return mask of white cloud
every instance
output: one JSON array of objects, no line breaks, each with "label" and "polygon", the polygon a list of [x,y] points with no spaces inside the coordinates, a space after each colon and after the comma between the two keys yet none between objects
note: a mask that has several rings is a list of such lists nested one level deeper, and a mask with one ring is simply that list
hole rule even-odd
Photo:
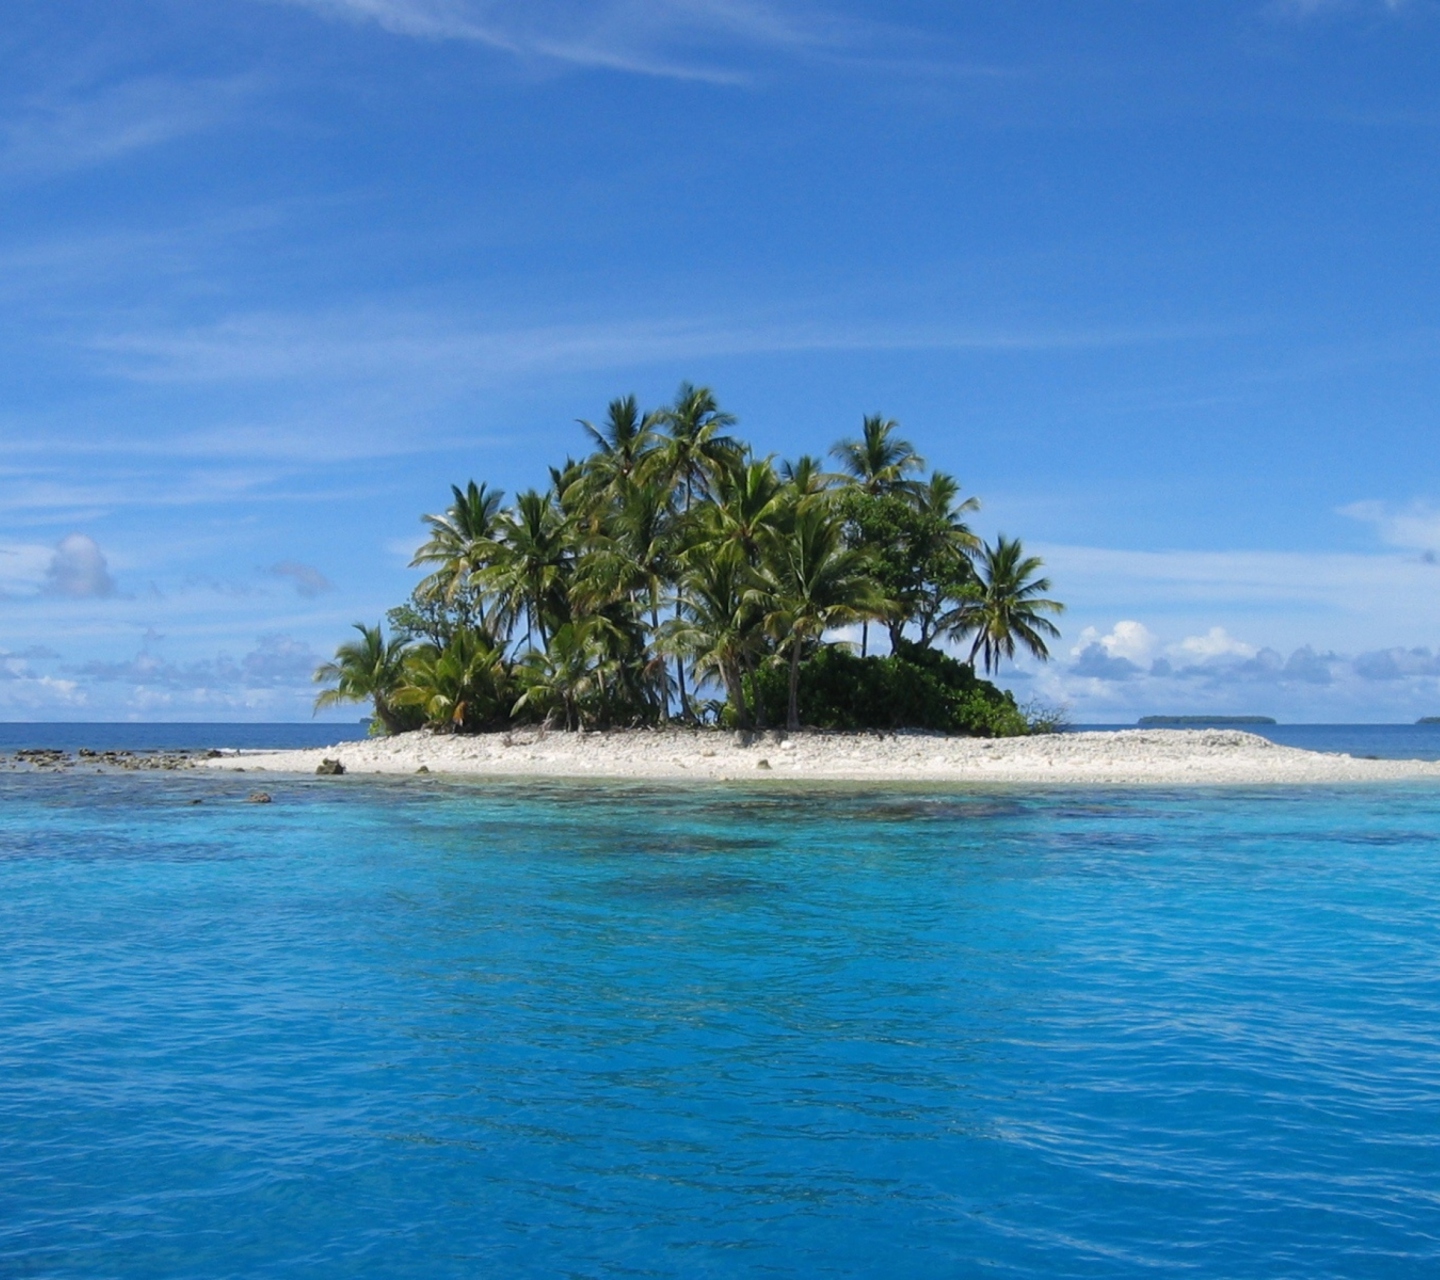
[{"label": "white cloud", "polygon": [[1079,643],[1072,653],[1077,656],[1091,644],[1099,644],[1108,656],[1123,658],[1136,663],[1148,661],[1157,643],[1157,637],[1141,622],[1123,620],[1116,623],[1111,632],[1102,636],[1095,627],[1085,627],[1079,638]]},{"label": "white cloud", "polygon": [[1417,502],[1398,509],[1388,504],[1375,501],[1361,501],[1339,508],[1339,514],[1374,525],[1381,539],[1388,545],[1421,552],[1427,562],[1433,562],[1440,547],[1440,510],[1426,503]]},{"label": "white cloud", "polygon": [[1201,662],[1217,658],[1237,657],[1242,658],[1253,658],[1258,651],[1256,647],[1231,637],[1223,627],[1215,626],[1202,635],[1186,637],[1167,651],[1175,656]]},{"label": "white cloud", "polygon": [[109,572],[107,560],[98,544],[87,535],[76,533],[64,538],[54,552],[47,570],[43,589],[45,594],[73,598],[97,598],[115,595],[115,584]]}]

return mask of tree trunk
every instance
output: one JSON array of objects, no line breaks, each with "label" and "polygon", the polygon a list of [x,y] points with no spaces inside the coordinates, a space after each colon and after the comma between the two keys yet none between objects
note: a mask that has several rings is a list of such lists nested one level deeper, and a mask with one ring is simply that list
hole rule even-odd
[{"label": "tree trunk", "polygon": [[745,730],[750,729],[750,718],[744,694],[743,674],[735,664],[727,663],[722,667],[728,695],[735,709],[738,729]]},{"label": "tree trunk", "polygon": [[384,724],[387,734],[395,735],[403,731],[400,720],[381,695],[373,696],[374,715]]},{"label": "tree trunk", "polygon": [[903,640],[904,622],[897,623],[887,623],[887,628],[890,639],[892,653],[898,653],[900,644]]},{"label": "tree trunk", "polygon": [[[664,689],[662,683],[660,703],[660,718],[662,723],[668,723],[669,717],[668,700],[669,702],[668,692]],[[652,592],[651,606],[652,626],[652,632],[658,642],[658,602]],[[661,670],[664,675],[663,660]]]},{"label": "tree trunk", "polygon": [[800,660],[800,637],[797,633],[792,639],[792,649],[789,674],[789,692],[787,722],[787,728],[793,732],[800,728],[798,706],[798,691]]},{"label": "tree trunk", "polygon": [[862,659],[868,656],[868,633],[869,621],[867,619],[862,622],[862,646],[861,655]]}]

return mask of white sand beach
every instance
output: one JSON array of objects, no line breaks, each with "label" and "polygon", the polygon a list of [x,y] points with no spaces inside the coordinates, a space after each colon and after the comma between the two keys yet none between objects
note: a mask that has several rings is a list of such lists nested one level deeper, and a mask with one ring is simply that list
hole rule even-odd
[{"label": "white sand beach", "polygon": [[724,780],[797,779],[883,783],[1090,783],[1132,785],[1222,785],[1357,782],[1440,778],[1440,763],[1365,759],[1278,746],[1256,735],[1232,730],[1144,730],[1074,733],[994,740],[907,733],[776,732],[746,735],[717,730],[677,729],[573,733],[528,729],[470,736],[437,735],[426,731],[335,745],[326,749],[235,753],[203,762],[215,769],[313,774],[324,759],[340,760],[347,774],[431,774],[473,777],[513,777]]}]

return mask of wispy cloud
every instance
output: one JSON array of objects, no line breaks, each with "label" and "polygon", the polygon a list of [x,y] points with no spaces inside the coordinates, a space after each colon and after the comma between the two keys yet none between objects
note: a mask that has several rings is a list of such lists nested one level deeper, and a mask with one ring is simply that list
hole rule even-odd
[{"label": "wispy cloud", "polygon": [[270,575],[291,580],[297,594],[306,599],[312,599],[334,590],[334,584],[318,569],[307,564],[287,559],[272,566],[267,571]]},{"label": "wispy cloud", "polygon": [[740,50],[768,49],[797,53],[857,49],[883,29],[812,5],[758,0],[387,0],[271,0],[303,7],[326,16],[373,24],[394,34],[425,39],[471,41],[520,58],[654,76],[726,84],[744,83],[749,75],[725,59]]},{"label": "wispy cloud", "polygon": [[73,673],[87,681],[127,684],[144,688],[191,692],[286,687],[308,689],[319,658],[309,646],[285,634],[273,633],[260,637],[256,647],[237,660],[225,655],[188,662],[174,662],[161,657],[149,643],[135,657],[119,662],[93,661],[83,664]]},{"label": "wispy cloud", "polygon": [[1268,12],[1274,16],[1297,21],[1348,14],[1368,14],[1379,13],[1398,14],[1412,7],[1411,0],[1273,0],[1268,6]]},{"label": "wispy cloud", "polygon": [[1405,616],[1418,625],[1440,624],[1440,602],[1435,568],[1414,557],[1396,554],[1360,554],[1251,551],[1142,551],[1036,544],[1057,587],[1072,598],[1085,598],[1090,608],[1133,607],[1137,599],[1160,603],[1168,610],[1226,605],[1251,612],[1327,612],[1337,615],[1384,618]]},{"label": "wispy cloud", "polygon": [[1416,502],[1404,507],[1376,501],[1362,501],[1340,507],[1339,514],[1373,525],[1381,538],[1387,545],[1419,552],[1425,562],[1434,564],[1440,554],[1440,510],[1427,503]]},{"label": "wispy cloud", "polygon": [[354,312],[334,315],[253,315],[236,317],[199,329],[119,332],[90,339],[89,345],[109,373],[139,382],[170,383],[320,379],[353,382],[397,381],[423,374],[430,385],[438,378],[455,386],[480,386],[525,375],[635,367],[668,361],[706,357],[822,351],[950,350],[999,353],[1113,348],[1161,343],[1193,336],[1194,329],[1120,325],[1068,330],[890,323],[822,323],[757,316],[697,320],[689,316],[641,321],[481,327],[463,317]]},{"label": "wispy cloud", "polygon": [[151,77],[86,88],[71,87],[37,96],[11,108],[0,126],[0,175],[28,179],[44,178],[103,164],[207,130],[233,114],[254,88],[248,79],[190,80]]}]

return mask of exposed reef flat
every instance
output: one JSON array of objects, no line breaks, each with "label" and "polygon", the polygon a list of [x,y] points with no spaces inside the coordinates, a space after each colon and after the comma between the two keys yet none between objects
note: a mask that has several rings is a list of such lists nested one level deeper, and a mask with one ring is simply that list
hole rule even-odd
[{"label": "exposed reef flat", "polygon": [[0,753],[0,767],[9,770],[50,771],[66,771],[84,767],[124,771],[175,770],[192,768],[200,757],[198,753],[190,751],[168,751],[94,750],[83,747],[74,752],[51,748],[22,748],[10,753]]},{"label": "exposed reef flat", "polygon": [[776,778],[883,783],[1065,783],[1199,785],[1354,782],[1440,778],[1440,763],[1405,760],[1377,760],[1284,747],[1252,734],[1230,730],[1140,730],[1070,733],[1006,739],[967,738],[903,732],[893,734],[821,732],[747,734],[701,729],[669,729],[574,733],[530,729],[470,736],[439,735],[424,731],[309,750],[235,753],[196,761],[202,767],[315,774],[327,760],[340,761],[346,774],[428,774],[456,776],[746,780]]}]

